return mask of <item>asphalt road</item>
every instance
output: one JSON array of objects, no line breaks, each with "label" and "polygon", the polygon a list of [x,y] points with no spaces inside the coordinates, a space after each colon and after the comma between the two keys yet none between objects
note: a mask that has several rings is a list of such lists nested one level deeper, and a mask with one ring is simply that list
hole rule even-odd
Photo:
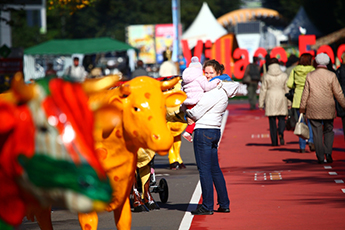
[{"label": "asphalt road", "polygon": [[[161,178],[165,178],[168,184],[169,192],[168,202],[164,204],[160,200],[159,193],[151,193],[160,207],[160,210],[143,213],[136,213],[132,212],[132,230],[177,230],[186,211],[196,186],[199,179],[199,176],[195,162],[192,144],[182,139],[181,156],[187,169],[177,170],[170,170],[169,165],[168,156],[155,156],[155,170],[157,184]],[[78,221],[77,214],[64,210],[55,210],[52,212],[53,230],[79,230],[81,229]],[[112,212],[104,212],[99,214],[99,219],[98,230],[105,230],[116,229],[114,219]],[[24,219],[22,224],[19,228],[19,230],[38,230],[40,229],[37,222],[32,222]],[[196,203],[194,208],[193,203],[189,208],[195,209],[197,205]]]}]

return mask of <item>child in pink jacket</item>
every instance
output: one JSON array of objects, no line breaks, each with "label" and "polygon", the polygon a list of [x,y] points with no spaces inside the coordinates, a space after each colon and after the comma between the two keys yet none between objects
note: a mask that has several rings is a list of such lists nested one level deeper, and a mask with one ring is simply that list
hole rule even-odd
[{"label": "child in pink jacket", "polygon": [[[183,71],[182,76],[182,88],[186,94],[187,98],[183,104],[189,109],[193,108],[199,101],[202,97],[203,93],[215,88],[220,82],[219,78],[209,82],[203,74],[203,67],[199,61],[198,57],[194,56],[191,60],[191,62],[188,67]],[[187,126],[186,130],[182,136],[190,142],[192,142],[192,135],[194,128],[195,124]]]}]

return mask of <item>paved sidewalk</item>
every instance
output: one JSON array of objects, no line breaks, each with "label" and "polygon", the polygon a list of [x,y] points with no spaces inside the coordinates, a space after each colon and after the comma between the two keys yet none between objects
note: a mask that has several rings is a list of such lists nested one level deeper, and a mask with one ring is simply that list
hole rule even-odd
[{"label": "paved sidewalk", "polygon": [[272,147],[270,143],[268,120],[263,111],[250,111],[246,101],[229,105],[229,115],[220,146],[219,159],[226,180],[231,202],[231,214],[215,213],[210,216],[194,216],[190,229],[195,230],[200,229],[204,230],[209,229],[253,229],[278,230],[291,229],[345,229],[345,143],[342,132],[340,119],[336,118],[334,123],[335,137],[333,148],[333,156],[334,162],[330,164],[317,164],[315,152],[310,152],[308,148],[306,153],[299,153],[298,138],[290,131],[285,131],[285,145]]}]

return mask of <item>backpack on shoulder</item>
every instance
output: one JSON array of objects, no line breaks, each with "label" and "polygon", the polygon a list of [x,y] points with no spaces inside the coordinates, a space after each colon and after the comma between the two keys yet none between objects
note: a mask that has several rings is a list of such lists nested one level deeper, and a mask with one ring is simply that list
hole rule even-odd
[{"label": "backpack on shoulder", "polygon": [[257,65],[253,64],[248,64],[250,65],[249,70],[249,74],[251,78],[252,81],[260,81],[261,78],[260,71]]}]

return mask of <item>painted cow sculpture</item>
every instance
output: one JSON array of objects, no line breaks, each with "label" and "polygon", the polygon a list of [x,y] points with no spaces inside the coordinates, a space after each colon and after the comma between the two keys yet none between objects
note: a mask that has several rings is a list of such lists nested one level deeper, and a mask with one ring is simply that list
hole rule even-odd
[{"label": "painted cow sculpture", "polygon": [[[166,117],[168,124],[168,126],[174,137],[174,141],[173,145],[169,151],[169,157],[170,169],[174,170],[186,168],[184,164],[180,154],[181,142],[181,135],[187,126],[187,123],[184,117],[184,113],[181,109],[180,105],[177,105],[173,107],[167,107],[167,112]],[[171,88],[164,91],[165,94],[173,92],[178,92],[182,91],[181,86],[182,81],[180,76],[176,75],[168,77],[160,77],[155,79],[162,82],[170,80],[175,79],[176,83]],[[138,158],[141,158],[142,162],[138,162],[140,168],[142,167],[152,160],[154,154],[150,153],[148,155],[148,150],[142,150],[138,152],[144,156]],[[119,81],[116,85],[120,85],[124,83]]]},{"label": "painted cow sculpture", "polygon": [[[10,229],[14,226],[21,224],[23,218],[28,212],[34,212],[39,219],[43,219],[36,210],[47,209],[51,205],[58,205],[76,212],[88,212],[92,210],[103,210],[111,198],[112,188],[104,170],[97,157],[94,147],[94,139],[93,135],[94,123],[106,130],[109,123],[119,122],[117,110],[111,109],[94,104],[95,114],[90,110],[87,96],[79,83],[66,82],[61,79],[43,79],[31,84],[24,84],[22,73],[16,73],[12,81],[12,86],[9,91],[0,95],[0,194],[0,229]],[[103,118],[102,122],[94,122],[94,116]],[[104,117],[113,117],[107,123]]]},{"label": "painted cow sculpture", "polygon": [[[142,187],[141,189],[142,193],[140,196],[137,180],[133,185],[132,198],[133,196],[133,204],[134,212],[145,212],[151,210],[158,210],[160,209],[158,205],[155,201],[151,194],[150,190],[150,186],[151,168],[150,163],[153,159],[155,155],[155,152],[149,149],[140,148],[138,152],[138,159],[137,166],[139,174],[140,175],[135,178],[140,180]],[[186,168],[180,155],[181,141],[181,134],[185,129],[187,125],[186,121],[184,118],[184,112],[180,110],[181,106],[179,105],[167,108],[167,115],[166,113],[167,124],[174,138],[173,146],[169,150],[169,156],[170,169],[174,170]],[[170,77],[166,77],[156,78],[156,80],[163,81],[170,80],[174,78],[178,79],[178,82],[173,86],[165,91],[164,90],[164,95],[173,92],[182,92],[181,85],[181,81],[182,81],[180,76],[172,76]]]},{"label": "painted cow sculpture", "polygon": [[[178,78],[170,81],[161,82],[149,77],[138,77],[129,81],[114,89],[90,97],[89,102],[101,100],[122,109],[122,123],[117,125],[112,131],[108,132],[101,130],[95,130],[96,148],[102,164],[110,180],[113,190],[113,195],[112,200],[107,208],[108,212],[113,210],[117,229],[122,230],[130,230],[131,226],[131,213],[129,197],[134,179],[137,161],[137,152],[139,148],[147,148],[156,152],[161,155],[167,154],[173,143],[173,137],[167,125],[166,116],[166,108],[180,105],[185,100],[186,96],[184,92],[171,92],[163,94],[163,92],[170,88],[178,82]],[[79,219],[82,229],[93,230],[97,229],[97,213],[93,212],[86,214],[79,214]]]}]

